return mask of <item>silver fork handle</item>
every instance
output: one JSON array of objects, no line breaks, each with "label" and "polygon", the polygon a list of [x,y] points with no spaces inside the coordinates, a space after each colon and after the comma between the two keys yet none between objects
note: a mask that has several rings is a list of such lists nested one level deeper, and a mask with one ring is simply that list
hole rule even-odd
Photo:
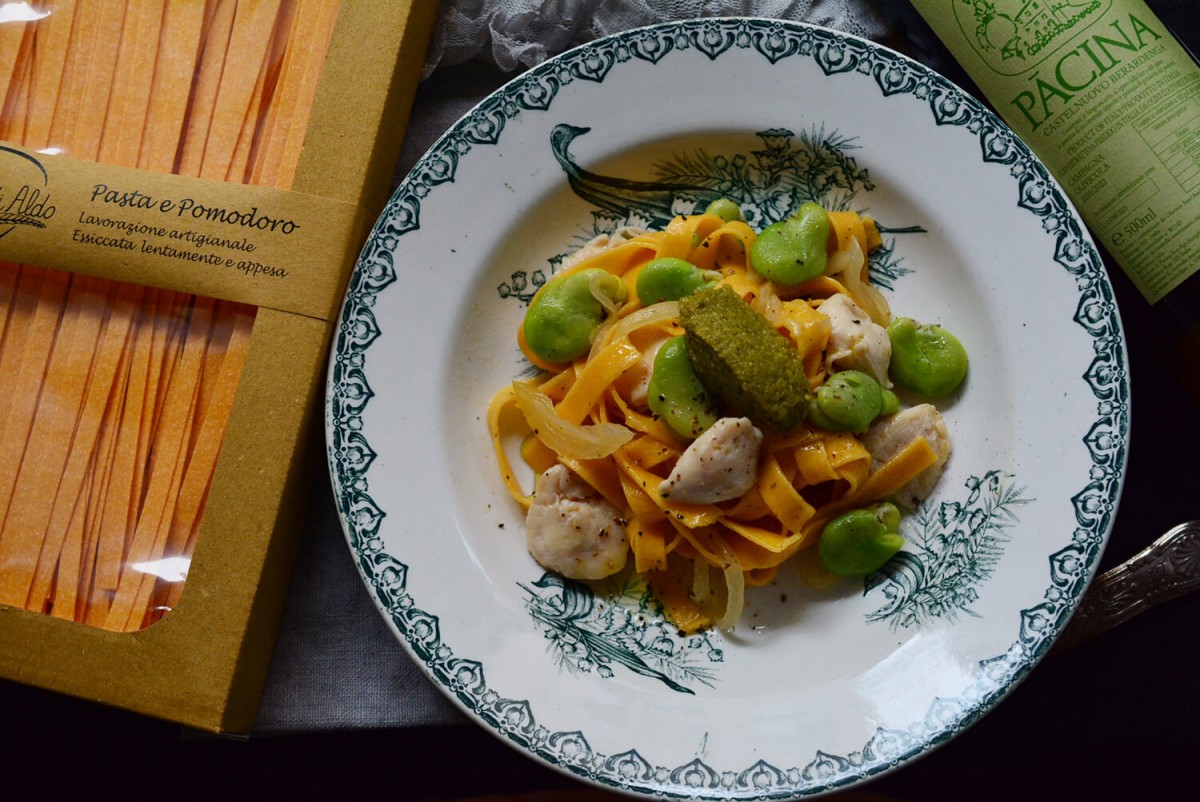
[{"label": "silver fork handle", "polygon": [[1079,607],[1053,649],[1060,651],[1092,638],[1161,603],[1200,589],[1200,520],[1192,520],[1173,527],[1138,554],[1096,578],[1084,596]]}]

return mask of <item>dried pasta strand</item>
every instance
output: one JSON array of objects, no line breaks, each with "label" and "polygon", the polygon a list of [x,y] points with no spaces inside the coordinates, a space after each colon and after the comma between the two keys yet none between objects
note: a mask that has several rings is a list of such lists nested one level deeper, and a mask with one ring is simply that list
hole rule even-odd
[{"label": "dried pasta strand", "polygon": [[239,377],[247,358],[255,316],[253,310],[239,306],[226,314],[232,319],[233,325],[225,342],[219,377],[211,388],[206,387],[199,426],[182,485],[180,500],[172,527],[172,545],[179,549],[185,545],[184,536],[189,540],[194,536],[204,494],[211,480],[235,400]]},{"label": "dried pasta strand", "polygon": [[74,134],[67,142],[73,156],[90,160],[98,160],[105,120],[108,116],[119,49],[112,47],[110,43],[123,41],[128,36],[124,28],[126,5],[118,2],[99,2],[96,7],[93,33],[95,37],[82,87],[83,92],[76,117],[77,123]]},{"label": "dried pasta strand", "polygon": [[74,19],[64,60],[58,95],[56,99],[50,123],[48,146],[53,146],[63,153],[73,155],[72,147],[76,141],[78,122],[93,51],[97,45],[98,33],[97,26],[91,22],[95,14],[95,4],[102,0],[75,0]]},{"label": "dried pasta strand", "polygon": [[160,0],[128,0],[125,23],[116,59],[108,114],[102,131],[99,153],[99,161],[122,166],[137,166],[140,152],[142,133],[147,127],[147,117],[153,83],[153,66],[156,61],[160,44],[164,5]]},{"label": "dried pasta strand", "polygon": [[[3,329],[0,329],[0,432],[8,415],[14,394],[18,367],[36,301],[36,295],[29,290],[30,285],[35,286],[40,283],[40,273],[27,270],[16,264],[0,262],[0,276],[6,299],[4,305],[5,316]],[[3,519],[4,507],[0,505],[0,524]]]},{"label": "dried pasta strand", "polygon": [[336,20],[336,7],[330,5],[327,0],[300,0],[300,18],[313,19],[318,23],[311,36],[305,32],[300,32],[290,40],[302,46],[303,68],[296,95],[289,108],[298,111],[286,127],[288,135],[283,147],[280,165],[271,184],[289,189],[299,163],[307,128],[308,114],[313,104],[325,58]]},{"label": "dried pasta strand", "polygon": [[37,22],[34,28],[35,49],[32,70],[32,88],[23,141],[27,146],[40,147],[52,145],[50,133],[54,110],[61,92],[67,60],[66,56],[75,21],[75,0],[55,2],[52,13]]},{"label": "dried pasta strand", "polygon": [[[142,288],[136,285],[122,284],[115,288],[111,302],[106,305],[106,320],[96,342],[78,422],[49,516],[46,541],[30,593],[30,602],[36,602],[49,578],[44,571],[56,551],[61,551],[63,560],[73,560],[73,568],[65,573],[73,581],[64,584],[61,568],[58,593],[70,593],[72,615],[78,586],[88,492],[98,456],[103,417],[115,384],[121,359]],[[57,533],[65,533],[68,538],[79,538],[62,542],[59,550],[54,545]]]},{"label": "dried pasta strand", "polygon": [[292,29],[296,7],[294,3],[288,2],[279,7],[275,22],[275,31],[266,50],[243,122],[238,132],[236,145],[226,172],[225,181],[243,183],[251,182],[253,154],[261,143],[268,120],[275,109],[274,96],[281,74],[281,65],[285,59],[288,40],[287,33]]},{"label": "dried pasta strand", "polygon": [[277,185],[276,176],[283,141],[286,137],[286,128],[291,115],[287,99],[294,95],[295,76],[298,70],[295,60],[295,41],[299,34],[310,21],[307,16],[297,11],[298,3],[288,3],[279,24],[288,28],[289,35],[282,43],[282,50],[272,55],[278,55],[277,71],[269,100],[259,112],[259,119],[249,153],[243,180],[252,184]]},{"label": "dried pasta strand", "polygon": [[[51,402],[38,405],[27,439],[26,452],[33,457],[22,461],[16,482],[24,491],[15,495],[4,524],[6,538],[14,549],[28,559],[9,562],[0,582],[0,599],[24,606],[28,599],[39,608],[45,597],[64,531],[48,528],[59,479],[66,470],[70,444],[78,423],[76,411],[81,409],[85,386],[79,379],[90,371],[93,347],[100,331],[104,316],[105,282],[85,276],[75,276],[72,280],[58,332],[42,381],[41,395],[49,395]],[[35,597],[29,598],[30,587],[37,584]]]},{"label": "dried pasta strand", "polygon": [[179,493],[178,481],[191,432],[191,416],[195,409],[204,350],[211,325],[212,299],[198,298],[192,308],[192,315],[182,351],[177,356],[179,363],[166,397],[161,422],[156,431],[156,454],[157,470],[151,472],[118,588],[105,621],[105,628],[121,631],[140,624],[141,616],[154,585],[153,564],[160,559],[171,517],[170,512]]},{"label": "dried pasta strand", "polygon": [[[75,620],[77,616],[77,606],[80,587],[80,574],[83,563],[83,544],[88,501],[88,496],[78,496],[74,500],[66,526],[56,568],[54,594],[48,601],[45,612],[62,619]],[[87,463],[83,483],[88,485],[96,467],[96,459],[94,455]],[[36,590],[31,590],[31,601],[37,599]]]},{"label": "dried pasta strand", "polygon": [[56,271],[45,276],[38,291],[36,307],[31,318],[17,373],[13,399],[0,436],[0,528],[0,603],[24,607],[26,587],[22,589],[24,578],[34,556],[30,554],[26,534],[9,529],[10,506],[42,389],[42,378],[49,360],[69,281],[69,274]]},{"label": "dried pasta strand", "polygon": [[0,26],[0,116],[4,120],[14,119],[7,105],[10,90],[15,78],[24,65],[22,55],[27,37],[31,38],[33,26],[29,23],[10,22]]},{"label": "dried pasta strand", "polygon": [[216,0],[211,18],[206,21],[201,52],[195,67],[195,82],[187,111],[187,118],[175,171],[181,175],[199,176],[213,116],[222,74],[229,48],[236,3],[232,0]]},{"label": "dried pasta strand", "polygon": [[[225,342],[225,352],[220,362],[220,375],[211,387],[203,385],[202,402],[194,442],[181,483],[179,495],[170,525],[166,554],[189,554],[193,551],[201,513],[205,503],[236,396],[238,381],[248,352],[254,320],[254,310],[235,304],[233,309],[223,316],[232,320],[233,325]],[[168,590],[164,606],[173,609],[184,586],[180,583],[173,583]]]},{"label": "dried pasta strand", "polygon": [[155,446],[162,420],[167,395],[171,388],[171,377],[184,344],[188,297],[175,292],[161,291],[158,298],[158,306],[151,316],[154,328],[150,346],[151,350],[142,415],[140,422],[131,499],[125,542],[127,554],[132,543],[139,512],[149,479],[160,467]]},{"label": "dried pasta strand", "polygon": [[32,71],[32,61],[29,56],[33,47],[33,35],[29,34],[22,37],[18,46],[18,54],[6,90],[0,122],[0,138],[11,140],[23,140],[28,118],[29,97],[31,93]]},{"label": "dried pasta strand", "polygon": [[280,0],[241,0],[237,5],[230,33],[229,50],[233,57],[226,57],[203,150],[199,173],[200,177],[225,180],[236,149],[239,133],[242,129],[264,61],[269,51],[272,31],[279,13]]},{"label": "dried pasta strand", "polygon": [[96,466],[93,471],[92,481],[88,485],[88,503],[85,517],[77,619],[90,624],[102,622],[110,600],[109,596],[95,593],[97,564],[101,561],[104,516],[106,509],[112,469],[114,465],[120,425],[130,373],[136,327],[131,316],[131,328],[119,358],[116,378],[102,417],[100,434],[97,444]]},{"label": "dried pasta strand", "polygon": [[[127,534],[134,522],[130,520],[136,512],[135,482],[140,472],[137,465],[139,442],[144,418],[147,387],[152,369],[152,356],[156,334],[162,330],[161,320],[145,319],[145,313],[141,311],[135,323],[122,406],[115,432],[115,442],[104,488],[104,506],[100,516],[93,589],[93,595],[100,594],[95,601],[101,607],[107,607],[106,594],[114,593],[119,584]],[[161,292],[148,287],[142,308],[154,310]]]},{"label": "dried pasta strand", "polygon": [[207,15],[206,4],[198,2],[167,3],[163,15],[157,61],[154,66],[146,117],[154,123],[143,127],[137,166],[160,172],[171,172],[175,167],[176,157],[186,121],[186,114]]},{"label": "dried pasta strand", "polygon": [[289,33],[273,101],[265,116],[264,131],[253,157],[249,179],[251,183],[289,188],[302,150],[304,130],[307,126],[307,116],[315,97],[316,87],[336,18],[336,4],[323,0],[299,0],[296,8],[294,26]]},{"label": "dried pasta strand", "polygon": [[274,75],[271,66],[272,52],[268,49],[265,54],[263,61],[256,78],[242,124],[237,129],[233,150],[224,168],[224,180],[228,182],[245,183],[251,149],[254,141],[262,108],[265,102],[269,105],[269,98],[265,97],[272,87]]}]

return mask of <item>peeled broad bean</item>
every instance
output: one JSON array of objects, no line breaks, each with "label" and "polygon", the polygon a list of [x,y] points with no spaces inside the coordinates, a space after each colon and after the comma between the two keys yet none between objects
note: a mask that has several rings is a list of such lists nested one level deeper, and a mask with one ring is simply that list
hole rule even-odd
[{"label": "peeled broad bean", "polygon": [[818,545],[818,555],[823,565],[832,573],[842,576],[864,576],[878,570],[901,549],[905,540],[898,534],[900,515],[897,506],[886,502],[872,507],[849,511],[835,518],[824,526]]},{"label": "peeled broad bean", "polygon": [[751,247],[750,260],[752,268],[765,278],[784,286],[797,284],[818,277],[824,273],[827,265],[827,246],[830,230],[829,216],[825,209],[817,204],[809,202],[803,204],[796,214],[786,220],[768,226],[760,233]]},{"label": "peeled broad bean", "polygon": [[600,297],[615,305],[623,303],[626,296],[625,286],[617,276],[600,269],[593,268],[553,278],[540,290],[531,303],[523,322],[523,336],[528,347],[539,357],[553,363],[569,362],[587,352],[597,329],[603,321],[607,310]]},{"label": "peeled broad bean", "polygon": [[727,222],[731,222],[743,219],[741,208],[735,201],[727,198],[721,198],[711,202],[705,209],[705,213],[717,215]]},{"label": "peeled broad bean", "polygon": [[881,388],[882,396],[882,402],[879,416],[888,416],[897,413],[900,409],[900,400],[896,393],[886,388]]},{"label": "peeled broad bean", "polygon": [[810,405],[808,417],[809,421],[821,428],[833,431],[847,431],[858,433],[866,431],[872,421],[882,413],[884,408],[884,392],[876,380],[868,374],[854,369],[833,373],[814,393]]},{"label": "peeled broad bean", "polygon": [[637,274],[636,291],[639,299],[644,306],[664,301],[672,301],[694,293],[698,290],[713,285],[720,277],[720,273],[701,269],[683,259],[671,257],[662,257],[653,260],[644,265]]},{"label": "peeled broad bean", "polygon": [[652,412],[661,417],[674,432],[684,439],[694,439],[715,423],[718,418],[714,401],[693,369],[683,335],[666,340],[656,356],[648,386],[647,402]]},{"label": "peeled broad bean", "polygon": [[968,355],[960,341],[949,331],[936,324],[921,324],[910,318],[895,318],[886,330],[892,345],[892,354],[888,372],[894,383],[927,399],[934,400],[948,396],[964,381],[968,367]]}]

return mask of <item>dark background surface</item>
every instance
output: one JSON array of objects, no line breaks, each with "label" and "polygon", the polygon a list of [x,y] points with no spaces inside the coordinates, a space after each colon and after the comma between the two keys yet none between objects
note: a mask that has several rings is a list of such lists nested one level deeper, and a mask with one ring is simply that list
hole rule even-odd
[{"label": "dark background surface", "polygon": [[[342,799],[365,795],[399,802],[578,788],[575,781],[515,753],[489,733],[471,725],[262,737],[243,741],[192,734],[179,727],[8,682],[0,682],[0,800],[192,798]],[[1049,656],[1002,703],[967,732],[922,759],[864,787],[866,793],[907,800],[1112,799],[1196,798],[1178,791],[1193,784],[1200,749],[1200,594],[1164,605],[1088,643]],[[1165,310],[1149,309],[1119,269],[1111,272],[1126,329],[1133,391],[1132,442],[1126,487],[1101,571],[1127,559],[1176,522],[1200,516],[1200,466],[1196,424],[1200,401],[1188,395],[1172,374],[1165,352]],[[1163,0],[1149,4],[1194,51],[1198,42],[1195,3]],[[968,89],[966,77],[946,64],[938,65]]]}]

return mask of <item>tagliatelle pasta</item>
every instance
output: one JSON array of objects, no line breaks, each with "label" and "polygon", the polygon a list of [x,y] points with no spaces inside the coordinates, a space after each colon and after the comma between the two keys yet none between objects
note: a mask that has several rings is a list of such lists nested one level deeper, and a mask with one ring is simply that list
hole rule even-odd
[{"label": "tagliatelle pasta", "polygon": [[[798,351],[809,387],[819,388],[830,376],[831,320],[817,309],[826,300],[840,294],[855,302],[879,326],[887,325],[891,314],[885,298],[868,282],[866,253],[880,242],[873,222],[849,211],[829,214],[829,266],[822,276],[786,287],[769,282],[751,267],[750,256],[757,234],[749,225],[708,213],[677,217],[663,231],[643,233],[569,265],[556,278],[598,269],[621,279],[624,302],[598,326],[588,352],[567,363],[553,364],[532,350],[522,329],[516,336],[523,351],[544,373],[540,378],[501,387],[491,400],[487,420],[504,483],[514,500],[528,512],[539,501],[531,487],[523,486],[511,461],[517,454],[540,477],[559,464],[619,513],[633,571],[643,575],[671,621],[684,632],[732,625],[740,616],[744,586],[769,583],[783,564],[817,544],[824,526],[841,513],[882,501],[944,458],[926,436],[917,436],[886,460],[875,459],[861,435],[824,429],[807,422],[788,432],[763,427],[751,487],[736,497],[705,504],[674,500],[665,483],[690,446],[647,406],[645,383],[664,340],[683,333],[678,302],[670,300],[644,305],[637,293],[639,273],[649,262],[666,257],[682,259],[700,269],[720,272],[714,284],[730,288]],[[802,572],[813,585],[829,583],[818,562],[806,558]],[[573,515],[587,493],[569,489],[562,516]]]}]

